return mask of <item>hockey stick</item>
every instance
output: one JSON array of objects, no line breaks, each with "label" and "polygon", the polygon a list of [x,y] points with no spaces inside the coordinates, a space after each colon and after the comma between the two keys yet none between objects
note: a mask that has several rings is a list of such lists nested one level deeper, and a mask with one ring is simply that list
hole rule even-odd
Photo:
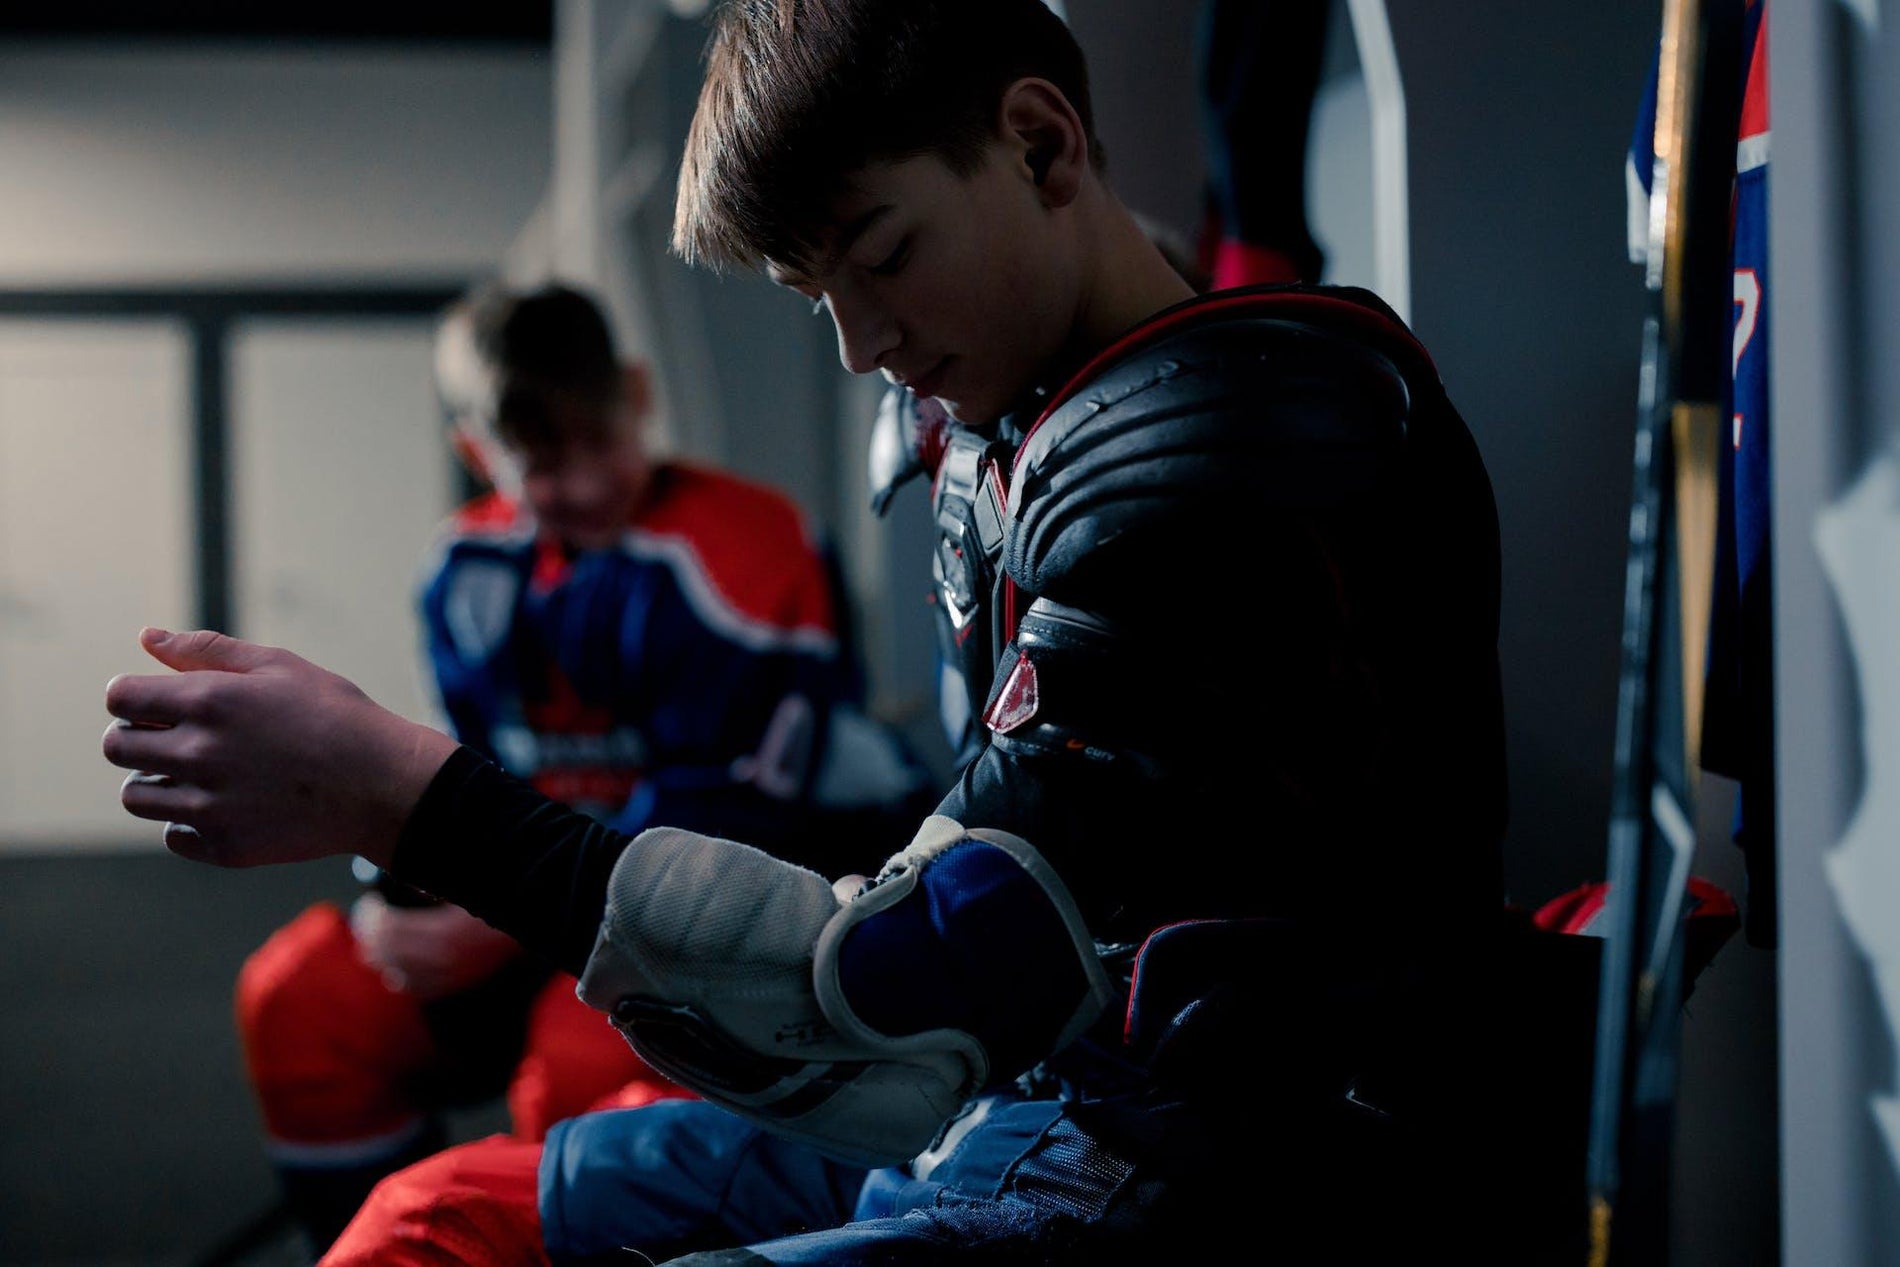
[{"label": "hockey stick", "polygon": [[[1590,1267],[1626,1267],[1666,1262],[1671,1151],[1679,1049],[1683,907],[1695,841],[1693,792],[1699,744],[1700,684],[1713,564],[1716,441],[1726,361],[1727,188],[1733,169],[1733,123],[1739,91],[1737,0],[1664,0],[1646,278],[1650,306],[1645,320],[1629,526],[1607,875],[1612,896],[1600,982],[1589,1152]],[[1680,703],[1663,699],[1662,683],[1680,680]]]}]

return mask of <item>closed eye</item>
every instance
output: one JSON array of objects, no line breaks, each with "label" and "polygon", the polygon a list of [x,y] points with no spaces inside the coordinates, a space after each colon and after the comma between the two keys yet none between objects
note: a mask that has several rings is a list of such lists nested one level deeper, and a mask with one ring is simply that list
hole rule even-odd
[{"label": "closed eye", "polygon": [[891,276],[898,272],[907,260],[911,244],[911,238],[907,235],[884,260],[870,267],[869,272],[879,276]]}]

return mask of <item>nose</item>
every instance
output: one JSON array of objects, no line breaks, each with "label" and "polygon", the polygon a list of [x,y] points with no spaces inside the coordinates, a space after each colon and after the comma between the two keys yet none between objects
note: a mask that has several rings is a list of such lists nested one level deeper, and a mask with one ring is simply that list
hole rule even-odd
[{"label": "nose", "polygon": [[899,346],[902,338],[897,323],[887,311],[861,297],[848,294],[827,294],[827,305],[835,325],[841,363],[852,374],[867,374],[879,368],[889,354]]},{"label": "nose", "polygon": [[611,482],[604,471],[596,466],[581,462],[571,462],[562,470],[558,498],[561,505],[570,512],[587,513],[596,509],[610,494]]},{"label": "nose", "polygon": [[561,516],[585,510],[598,494],[598,482],[583,465],[569,462],[553,468],[530,473],[524,481],[524,493],[540,515],[547,516]]}]

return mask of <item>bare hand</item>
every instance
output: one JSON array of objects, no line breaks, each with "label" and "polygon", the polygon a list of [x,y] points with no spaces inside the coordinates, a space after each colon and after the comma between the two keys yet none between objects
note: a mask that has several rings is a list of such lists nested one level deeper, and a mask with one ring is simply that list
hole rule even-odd
[{"label": "bare hand", "polygon": [[405,819],[455,745],[453,738],[380,708],[352,683],[289,652],[207,631],[172,633],[148,628],[139,635],[142,647],[176,674],[115,676],[106,688],[106,709],[115,719],[102,740],[107,761],[132,771],[121,788],[122,805],[135,816],[165,823],[164,843],[182,857],[235,868],[355,852],[385,867]]},{"label": "bare hand", "polygon": [[368,893],[359,898],[351,910],[351,926],[365,959],[380,971],[392,988],[404,991],[425,1002],[465,990],[484,980],[522,950],[516,940],[458,907],[447,903],[423,907],[390,906],[380,894]]}]

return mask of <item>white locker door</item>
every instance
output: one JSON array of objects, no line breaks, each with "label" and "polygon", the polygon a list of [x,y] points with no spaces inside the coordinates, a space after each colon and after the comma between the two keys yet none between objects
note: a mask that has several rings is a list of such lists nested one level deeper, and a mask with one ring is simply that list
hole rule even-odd
[{"label": "white locker door", "polygon": [[0,320],[0,849],[37,851],[116,846],[160,847],[158,828],[127,816],[116,799],[122,775],[101,756],[105,683],[116,672],[159,670],[136,646],[140,626],[190,627],[194,571],[189,438],[189,340],[182,326],[169,321]]},{"label": "white locker door", "polygon": [[286,647],[353,680],[384,707],[435,725],[437,711],[422,663],[413,592],[426,550],[452,503],[456,480],[432,380],[432,323],[425,319],[258,318],[235,325],[230,346],[233,610],[235,625],[246,638]]}]

